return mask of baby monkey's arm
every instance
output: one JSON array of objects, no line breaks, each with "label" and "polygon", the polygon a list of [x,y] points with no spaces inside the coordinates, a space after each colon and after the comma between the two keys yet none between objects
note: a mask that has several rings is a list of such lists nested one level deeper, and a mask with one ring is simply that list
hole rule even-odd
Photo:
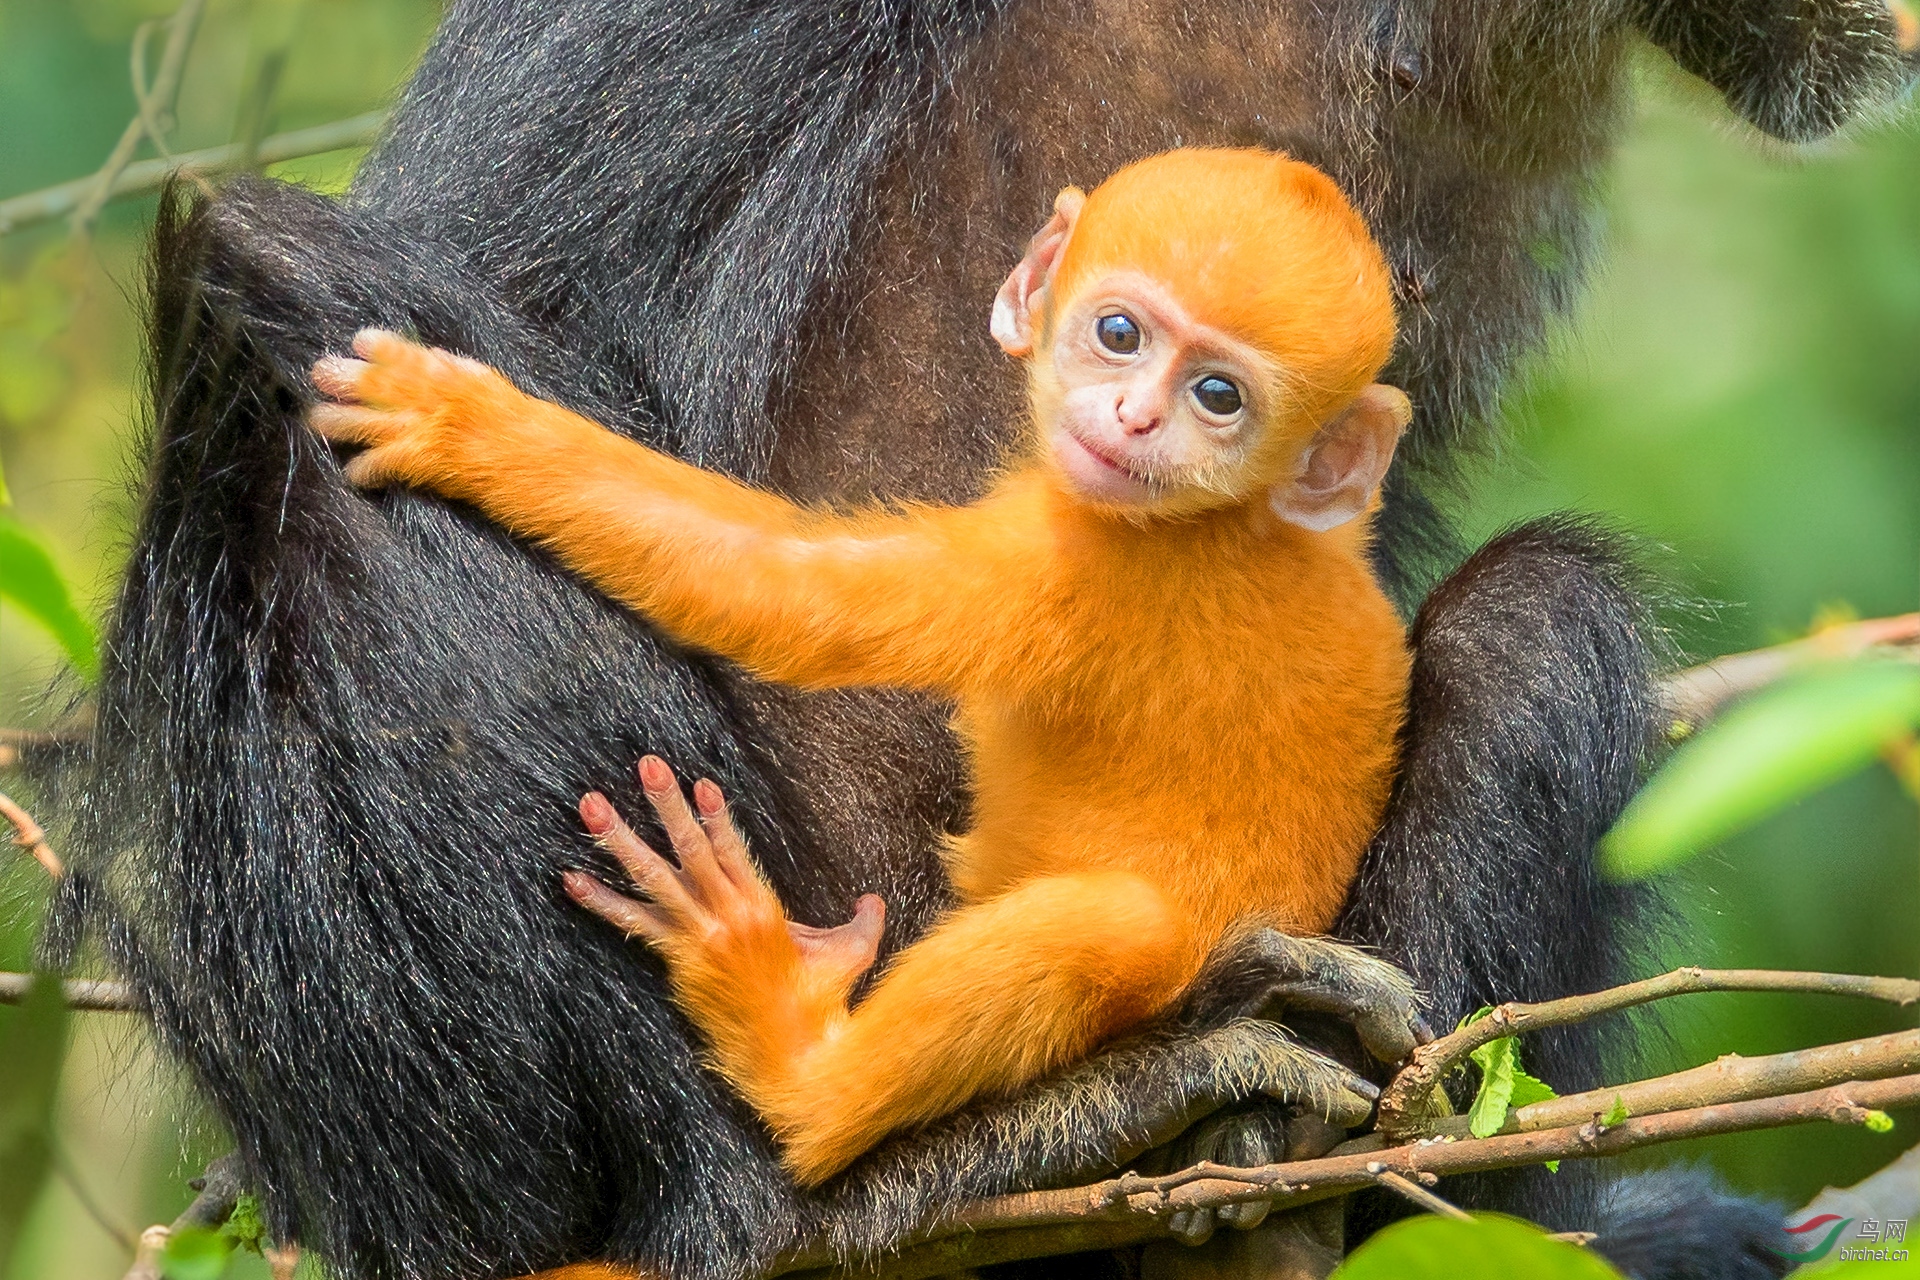
[{"label": "baby monkey's arm", "polygon": [[998,553],[1009,542],[1006,514],[982,520],[976,508],[935,508],[840,517],[816,512],[641,446],[559,406],[528,396],[483,364],[376,330],[363,330],[353,341],[359,359],[323,358],[312,371],[316,387],[334,400],[311,410],[312,426],[331,440],[365,447],[345,467],[349,480],[367,487],[408,484],[471,503],[515,533],[539,542],[610,596],[652,617],[676,637],[734,659],[764,677],[802,685],[890,684],[946,690],[977,667],[980,651],[996,649],[985,629],[1001,625],[1022,556]]}]

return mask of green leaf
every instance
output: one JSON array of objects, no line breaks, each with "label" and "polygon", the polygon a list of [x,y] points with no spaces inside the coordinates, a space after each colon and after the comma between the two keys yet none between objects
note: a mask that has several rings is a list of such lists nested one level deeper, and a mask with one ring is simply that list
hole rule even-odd
[{"label": "green leaf", "polygon": [[1552,1240],[1538,1227],[1509,1218],[1477,1215],[1472,1223],[1424,1214],[1396,1223],[1373,1236],[1333,1273],[1334,1280],[1620,1280],[1620,1274],[1596,1254],[1566,1242]]},{"label": "green leaf", "polygon": [[67,586],[44,547],[16,521],[0,515],[0,599],[13,604],[52,634],[82,676],[91,682],[99,673],[94,631],[84,616],[74,607]]},{"label": "green leaf", "polygon": [[1543,1081],[1519,1068],[1516,1047],[1515,1058],[1514,1085],[1509,1104],[1515,1110],[1528,1105],[1558,1097],[1558,1093]]},{"label": "green leaf", "polygon": [[1639,794],[1602,842],[1603,866],[1611,877],[1630,880],[1663,870],[1731,836],[1770,813],[1869,764],[1886,745],[1920,724],[1920,667],[1888,661],[1859,661],[1832,665],[1787,680],[1737,706],[1682,746]]},{"label": "green leaf", "polygon": [[218,1233],[235,1246],[257,1253],[261,1252],[266,1233],[264,1219],[258,1198],[243,1192],[236,1200],[234,1207]]},{"label": "green leaf", "polygon": [[220,1280],[233,1253],[233,1245],[217,1231],[202,1227],[188,1226],[171,1233],[160,1259],[161,1274],[168,1280]]},{"label": "green leaf", "polygon": [[1610,1107],[1601,1118],[1600,1122],[1603,1127],[1612,1127],[1620,1124],[1629,1118],[1629,1112],[1621,1095],[1616,1094]]},{"label": "green leaf", "polygon": [[1471,1051],[1470,1057],[1481,1069],[1481,1083],[1469,1112],[1469,1129],[1475,1137],[1487,1137],[1500,1131],[1512,1109],[1560,1096],[1552,1087],[1521,1069],[1517,1038],[1508,1035]]},{"label": "green leaf", "polygon": [[1874,1133],[1889,1133],[1895,1128],[1895,1123],[1891,1116],[1885,1111],[1875,1109],[1867,1111],[1863,1123],[1865,1128]]},{"label": "green leaf", "polygon": [[68,1012],[58,979],[43,975],[36,979],[20,1009],[3,1011],[6,1020],[0,1022],[0,1275],[5,1275],[22,1227],[52,1166],[51,1126],[53,1107],[65,1050]]},{"label": "green leaf", "polygon": [[1469,1128],[1474,1137],[1484,1138],[1498,1132],[1505,1122],[1514,1088],[1517,1065],[1514,1037],[1504,1037],[1472,1051],[1472,1059],[1481,1066],[1481,1082],[1469,1112]]}]

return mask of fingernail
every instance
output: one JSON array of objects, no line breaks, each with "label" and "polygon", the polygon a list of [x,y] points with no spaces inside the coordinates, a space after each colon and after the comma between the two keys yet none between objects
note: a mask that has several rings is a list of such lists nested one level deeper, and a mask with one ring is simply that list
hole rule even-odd
[{"label": "fingernail", "polygon": [[702,778],[695,783],[694,792],[696,803],[703,814],[707,816],[714,816],[720,812],[724,804],[724,798],[719,786],[710,780]]},{"label": "fingernail", "polygon": [[592,834],[601,835],[612,827],[616,814],[607,798],[599,792],[591,792],[582,797],[579,808],[582,819]]},{"label": "fingernail", "polygon": [[663,760],[656,756],[646,756],[639,762],[639,774],[644,786],[652,790],[661,790],[670,786],[673,782],[671,771]]},{"label": "fingernail", "polygon": [[1371,1082],[1356,1076],[1349,1083],[1349,1088],[1358,1095],[1370,1101],[1375,1101],[1380,1097],[1381,1089]]},{"label": "fingernail", "polygon": [[581,872],[575,871],[567,871],[562,873],[563,889],[574,900],[583,900],[590,895],[594,882],[592,878]]}]

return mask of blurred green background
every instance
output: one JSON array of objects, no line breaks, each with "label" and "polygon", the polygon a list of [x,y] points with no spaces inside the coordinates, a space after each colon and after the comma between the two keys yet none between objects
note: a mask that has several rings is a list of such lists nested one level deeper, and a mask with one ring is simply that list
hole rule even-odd
[{"label": "blurred green background", "polygon": [[[1787,154],[1736,126],[1713,100],[1650,55],[1641,60],[1639,105],[1605,197],[1609,253],[1577,318],[1539,361],[1510,405],[1511,433],[1479,491],[1471,525],[1481,534],[1530,512],[1569,507],[1608,512],[1670,550],[1666,570],[1717,609],[1677,620],[1684,646],[1701,657],[1800,635],[1823,610],[1889,615],[1920,607],[1920,138],[1910,125],[1870,130],[1810,152]],[[138,415],[137,306],[148,199],[110,205],[90,243],[75,244],[61,223],[0,238],[0,451],[17,518],[47,539],[60,565],[96,610],[110,589],[127,527],[130,430]],[[1920,837],[1913,803],[1879,767],[1801,804],[1675,876],[1680,912],[1664,961],[1920,975]],[[125,1018],[80,1015],[59,1106],[60,1176],[35,1208],[14,1275],[58,1280],[119,1275],[131,1236],[183,1207],[189,1178],[221,1141]],[[184,78],[173,149],[218,145],[255,126],[269,132],[338,120],[382,105],[403,78],[439,13],[430,0],[211,0]],[[0,0],[0,199],[80,176],[99,166],[132,113],[127,50],[140,23],[171,11],[174,0]],[[1664,1024],[1675,1060],[1767,1052],[1912,1024],[1897,1011],[1810,999],[1704,995],[1676,1006]],[[1740,1184],[1801,1203],[1823,1184],[1853,1181],[1920,1138],[1917,1116],[1889,1135],[1806,1128],[1705,1143],[1700,1150]],[[14,611],[0,607],[0,727],[42,724],[61,663],[55,645]],[[0,969],[24,969],[44,884],[31,862],[0,862]],[[336,189],[357,157],[349,151],[273,167],[271,172]]]}]

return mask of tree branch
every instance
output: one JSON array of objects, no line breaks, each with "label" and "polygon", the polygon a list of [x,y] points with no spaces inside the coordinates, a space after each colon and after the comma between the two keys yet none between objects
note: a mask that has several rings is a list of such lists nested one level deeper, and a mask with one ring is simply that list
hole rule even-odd
[{"label": "tree branch", "polygon": [[1920,662],[1920,612],[1893,617],[1866,620],[1825,628],[1802,640],[1726,656],[1670,675],[1662,684],[1665,703],[1676,719],[1694,728],[1714,718],[1730,702],[1772,684],[1811,662],[1859,657],[1873,652]]},{"label": "tree branch", "polygon": [[1426,1188],[1423,1182],[1438,1182],[1437,1176],[1431,1173],[1421,1174],[1421,1181],[1417,1182],[1380,1165],[1372,1171],[1375,1182],[1382,1187],[1392,1191],[1428,1212],[1462,1221],[1472,1221],[1472,1215]]},{"label": "tree branch", "polygon": [[[897,1256],[880,1261],[877,1271],[888,1280],[916,1280],[954,1270],[1006,1261],[1137,1243],[1165,1235],[1167,1219],[1176,1212],[1265,1200],[1284,1211],[1379,1183],[1384,1172],[1418,1183],[1434,1177],[1573,1159],[1602,1157],[1683,1139],[1813,1122],[1864,1123],[1876,1110],[1920,1104],[1920,1074],[1844,1084],[1819,1090],[1630,1118],[1612,1127],[1593,1120],[1534,1132],[1503,1134],[1483,1139],[1433,1138],[1379,1151],[1241,1169],[1208,1166],[1161,1178],[1122,1177],[1087,1187],[1000,1197],[967,1207],[910,1238]],[[836,1268],[819,1245],[784,1258],[770,1273],[819,1279],[872,1273],[864,1268]]]},{"label": "tree branch", "polygon": [[0,792],[0,818],[4,818],[14,829],[13,843],[41,864],[51,877],[57,879],[64,875],[64,866],[47,841],[43,829],[27,811],[4,794]]},{"label": "tree branch", "polygon": [[[64,997],[69,1007],[81,1011],[137,1013],[145,1011],[126,984],[114,981],[89,979],[65,979],[62,984]],[[24,1000],[34,980],[34,975],[14,972],[0,972],[0,1005],[17,1005]]]},{"label": "tree branch", "polygon": [[213,1160],[197,1184],[200,1193],[171,1225],[153,1225],[142,1232],[135,1257],[122,1280],[164,1280],[161,1266],[162,1254],[173,1233],[189,1227],[216,1228],[226,1222],[243,1191],[238,1153],[229,1153]]},{"label": "tree branch", "polygon": [[[262,139],[253,152],[252,163],[262,165],[369,144],[377,138],[386,118],[384,112],[374,112],[313,127],[280,133]],[[158,189],[173,175],[212,174],[248,164],[246,145],[236,143],[126,164],[112,181],[107,198],[114,199]],[[57,218],[76,208],[98,181],[95,175],[0,201],[0,235]]]},{"label": "tree branch", "polygon": [[[179,88],[184,65],[198,27],[205,0],[183,0],[170,21],[169,35],[150,92],[143,92],[145,86],[136,82],[135,89],[140,108],[99,170],[81,184],[82,190],[73,204],[72,230],[83,237],[102,208],[113,195],[115,186],[128,167],[142,137],[148,135],[160,116],[170,113]],[[154,142],[165,150],[159,136],[155,135]]]},{"label": "tree branch", "polygon": [[1920,1146],[1915,1146],[1879,1170],[1853,1185],[1845,1188],[1826,1187],[1795,1216],[1807,1217],[1830,1212],[1844,1217],[1910,1220],[1920,1217]]},{"label": "tree branch", "polygon": [[1835,974],[1763,970],[1711,970],[1689,966],[1658,977],[1594,993],[1532,1004],[1516,1002],[1499,1005],[1485,1017],[1416,1049],[1410,1061],[1382,1093],[1377,1126],[1391,1137],[1416,1132],[1431,1115],[1429,1104],[1434,1087],[1476,1048],[1515,1033],[1569,1024],[1676,995],[1715,991],[1780,992],[1828,994],[1880,1000],[1904,1006],[1920,1002],[1920,981]]},{"label": "tree branch", "polygon": [[37,757],[43,754],[58,755],[66,752],[86,749],[89,744],[87,732],[77,729],[47,730],[29,730],[0,727],[0,770],[20,766],[29,757]]}]

